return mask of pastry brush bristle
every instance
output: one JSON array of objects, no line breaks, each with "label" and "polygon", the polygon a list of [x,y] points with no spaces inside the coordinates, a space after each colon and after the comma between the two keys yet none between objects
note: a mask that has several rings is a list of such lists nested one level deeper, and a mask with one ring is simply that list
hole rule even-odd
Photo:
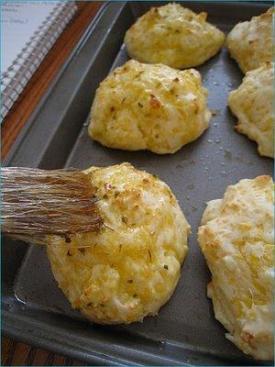
[{"label": "pastry brush bristle", "polygon": [[95,231],[99,230],[102,222],[96,206],[97,198],[95,194],[95,189],[91,184],[87,175],[81,171],[72,169],[66,170],[53,170],[49,171],[37,169],[27,168],[8,167],[1,169],[2,192],[2,231],[10,236],[31,242],[40,243],[46,243],[45,239],[47,235],[62,235],[67,238],[70,234]]}]

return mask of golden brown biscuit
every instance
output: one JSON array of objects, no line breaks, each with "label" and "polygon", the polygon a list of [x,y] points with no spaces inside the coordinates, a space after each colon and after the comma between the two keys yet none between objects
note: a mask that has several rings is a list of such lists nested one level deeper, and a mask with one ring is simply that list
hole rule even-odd
[{"label": "golden brown biscuit", "polygon": [[159,154],[174,153],[184,145],[198,138],[208,126],[211,115],[207,107],[207,90],[202,87],[200,74],[194,69],[183,71],[176,70],[162,64],[152,65],[144,64],[131,60],[111,73],[98,87],[92,107],[90,124],[88,128],[89,135],[95,140],[108,147],[129,150],[142,150],[146,149]]},{"label": "golden brown biscuit", "polygon": [[161,63],[176,68],[187,68],[196,66],[201,64],[216,54],[222,46],[224,41],[224,34],[214,26],[206,21],[208,14],[204,12],[197,14],[179,4],[172,3],[157,8],[153,8],[137,20],[135,24],[126,32],[125,38],[125,42],[129,55],[133,58],[145,63]]},{"label": "golden brown biscuit", "polygon": [[245,179],[234,185],[228,187],[223,198],[209,202],[202,219],[202,223],[199,229],[198,236],[199,243],[212,275],[212,279],[208,286],[208,296],[212,299],[216,318],[221,322],[228,331],[226,337],[244,352],[259,360],[273,360],[273,334],[272,285],[274,281],[274,266],[273,197],[274,184],[270,176],[260,176],[254,179]]},{"label": "golden brown biscuit", "polygon": [[228,103],[231,110],[238,118],[238,124],[236,128],[237,131],[246,135],[251,139],[257,142],[259,154],[273,158],[273,128],[274,116],[272,116],[273,72],[271,63],[270,63],[247,73],[242,83],[238,89],[231,92],[229,96]]},{"label": "golden brown biscuit", "polygon": [[106,324],[129,323],[136,321],[142,321],[145,316],[157,314],[161,306],[167,302],[175,290],[180,274],[180,269],[187,252],[187,238],[190,231],[190,227],[183,214],[174,195],[166,184],[157,178],[143,171],[139,171],[129,164],[126,163],[105,168],[92,168],[86,171],[97,190],[99,212],[104,222],[103,228],[97,233],[84,233],[70,236],[70,244],[59,236],[52,236],[49,240],[47,250],[53,273],[60,287],[69,300],[73,308],[80,310],[86,317],[95,322]]},{"label": "golden brown biscuit", "polygon": [[249,21],[243,22],[236,25],[227,36],[226,44],[232,57],[238,62],[239,66],[244,73],[257,68],[261,66],[263,63],[272,61],[272,18],[273,8],[270,8],[267,12],[258,16],[254,17]]}]

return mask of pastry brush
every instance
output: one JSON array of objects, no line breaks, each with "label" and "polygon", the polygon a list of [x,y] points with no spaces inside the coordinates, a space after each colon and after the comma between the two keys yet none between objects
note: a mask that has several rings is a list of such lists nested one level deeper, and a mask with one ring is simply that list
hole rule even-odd
[{"label": "pastry brush", "polygon": [[88,176],[81,171],[75,169],[45,170],[30,168],[11,167],[1,168],[2,203],[1,208],[1,216],[2,232],[14,238],[33,243],[42,244],[47,244],[47,235],[60,235],[68,239],[71,234],[85,232],[98,231],[102,223],[96,204],[97,200],[95,188],[92,186]]}]

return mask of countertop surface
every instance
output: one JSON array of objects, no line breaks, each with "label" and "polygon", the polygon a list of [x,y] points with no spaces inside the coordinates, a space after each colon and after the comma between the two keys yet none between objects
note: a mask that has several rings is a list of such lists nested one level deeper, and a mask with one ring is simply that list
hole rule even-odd
[{"label": "countertop surface", "polygon": [[78,7],[78,11],[68,25],[56,42],[43,61],[6,117],[3,122],[1,127],[2,141],[1,147],[2,159],[5,158],[16,138],[39,102],[48,89],[54,78],[64,63],[67,59],[87,27],[95,16],[100,7],[104,3],[92,1],[80,1],[76,3]]}]

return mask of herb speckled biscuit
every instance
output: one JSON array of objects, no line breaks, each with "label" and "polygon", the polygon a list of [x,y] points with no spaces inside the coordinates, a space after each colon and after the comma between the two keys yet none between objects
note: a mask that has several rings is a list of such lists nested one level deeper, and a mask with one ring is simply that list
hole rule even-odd
[{"label": "herb speckled biscuit", "polygon": [[212,275],[212,279],[208,286],[208,296],[212,299],[216,318],[221,322],[228,331],[226,337],[244,352],[260,360],[273,360],[273,336],[272,285],[274,285],[274,239],[273,222],[274,200],[273,196],[274,186],[271,176],[260,176],[253,179],[243,179],[236,184],[228,187],[222,199],[214,200],[209,202],[203,216],[201,225],[198,234],[199,243]]},{"label": "herb speckled biscuit", "polygon": [[238,123],[236,127],[237,131],[248,136],[251,139],[257,142],[259,154],[265,156],[273,158],[273,128],[274,116],[272,115],[273,77],[273,72],[271,62],[257,69],[246,73],[242,83],[239,88],[231,92],[229,96],[228,103],[231,110],[238,119]]},{"label": "herb speckled biscuit", "polygon": [[179,4],[172,3],[159,7],[154,7],[138,19],[134,25],[126,32],[125,41],[128,53],[131,57],[142,62],[151,63],[160,63],[168,65],[175,68],[188,68],[200,65],[213,56],[219,51],[223,44],[225,38],[223,32],[211,24],[206,21],[208,14],[204,12],[197,14]]},{"label": "herb speckled biscuit", "polygon": [[207,90],[202,86],[200,73],[193,69],[180,71],[161,64],[152,65],[144,64],[132,60],[114,70],[100,85],[96,92],[91,111],[90,123],[88,129],[90,137],[108,147],[129,150],[149,150],[158,154],[173,153],[186,144],[196,139],[207,129],[211,115],[207,107]]},{"label": "herb speckled biscuit", "polygon": [[272,61],[272,16],[273,10],[271,7],[267,12],[258,16],[254,17],[249,21],[238,23],[227,36],[226,44],[232,57],[238,62],[239,66],[244,73],[257,68],[261,66],[263,63]]},{"label": "herb speckled biscuit", "polygon": [[93,185],[97,190],[96,194],[99,199],[97,205],[104,224],[101,230],[97,233],[85,233],[70,236],[70,243],[60,236],[51,236],[48,243],[47,250],[53,273],[60,287],[74,308],[80,310],[90,321],[105,324],[130,323],[136,321],[142,321],[145,316],[157,314],[160,307],[166,303],[173,293],[179,279],[181,266],[187,253],[187,240],[190,228],[179,206],[175,197],[167,185],[157,178],[145,172],[137,170],[128,163],[102,168],[91,168],[85,171],[90,178]]}]

